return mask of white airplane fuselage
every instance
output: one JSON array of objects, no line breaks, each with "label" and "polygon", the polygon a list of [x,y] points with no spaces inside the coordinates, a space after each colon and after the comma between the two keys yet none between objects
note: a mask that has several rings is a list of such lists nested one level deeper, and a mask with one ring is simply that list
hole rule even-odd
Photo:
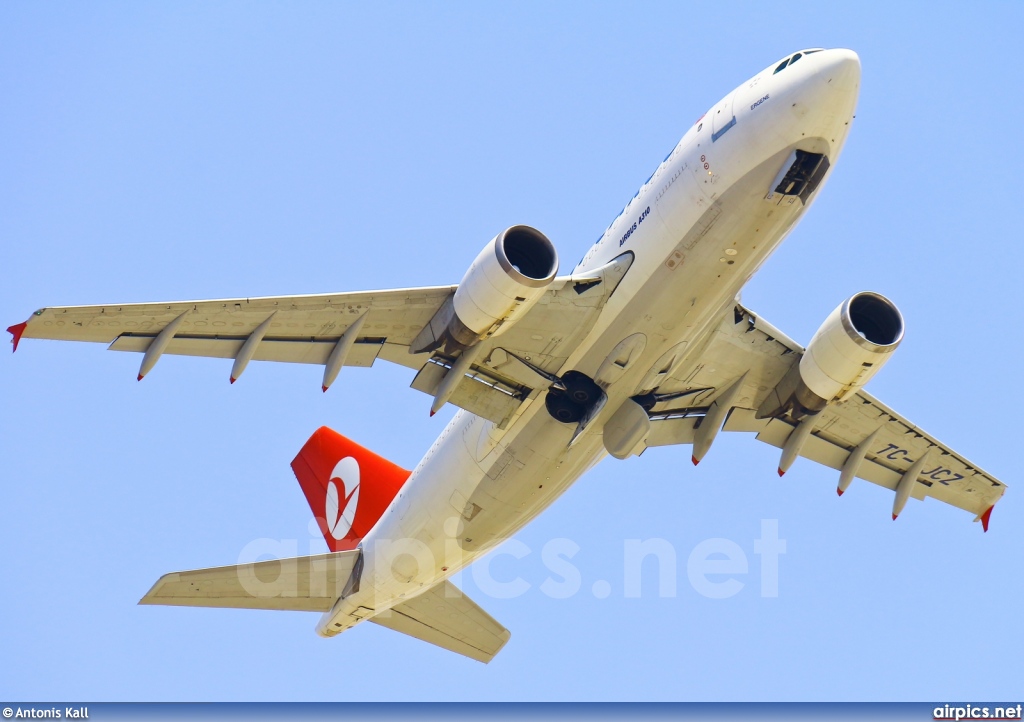
[{"label": "white airplane fuselage", "polygon": [[614,349],[627,338],[633,352],[604,389],[608,398],[599,416],[570,444],[577,426],[556,421],[546,409],[542,393],[525,400],[505,429],[465,411],[458,412],[417,466],[403,488],[362,543],[364,563],[359,590],[340,599],[318,624],[317,633],[330,637],[437,584],[498,545],[552,504],[571,484],[606,455],[601,423],[632,395],[654,389],[658,372],[696,367],[711,335],[746,283],[806,211],[809,204],[794,195],[770,195],[794,150],[824,154],[833,168],[849,132],[859,91],[860,63],[849,49],[808,52],[780,72],[774,64],[735,89],[693,125],[573,271],[579,277],[630,251],[634,261],[586,337],[563,366],[595,377]]}]

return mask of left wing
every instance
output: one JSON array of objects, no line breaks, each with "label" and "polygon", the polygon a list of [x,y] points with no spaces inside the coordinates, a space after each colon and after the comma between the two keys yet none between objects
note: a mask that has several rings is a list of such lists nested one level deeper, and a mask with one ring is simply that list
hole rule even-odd
[{"label": "left wing", "polygon": [[782,475],[797,454],[840,471],[840,496],[854,475],[897,492],[894,519],[908,496],[920,500],[930,497],[968,511],[987,529],[992,508],[1007,489],[1003,483],[862,389],[843,402],[831,405],[809,420],[803,429],[789,418],[757,418],[755,410],[805,352],[803,347],[738,303],[721,323],[696,363],[667,378],[657,390],[662,393],[693,390],[683,404],[671,400],[650,410],[652,425],[645,446],[693,443],[702,423],[710,419],[719,400],[725,401],[733,383],[739,384],[716,421],[726,431],[755,432],[758,440],[783,449],[778,472]]},{"label": "left wing", "polygon": [[387,360],[418,369],[425,359],[410,358],[409,343],[457,287],[441,286],[351,293],[87,306],[47,307],[34,312],[28,321],[8,329],[14,336],[15,349],[22,338],[33,338],[106,343],[111,350],[146,352],[162,330],[179,321],[161,353],[235,359],[255,330],[263,331],[250,359],[324,365],[346,329],[362,317],[366,316],[344,365],[369,367],[381,353]]},{"label": "left wing", "polygon": [[[412,343],[454,293],[457,286],[429,287],[333,294],[89,306],[49,307],[36,311],[27,322],[10,327],[15,350],[23,338],[107,343],[110,350],[144,353],[138,377],[143,379],[163,354],[216,357],[233,360],[230,379],[233,384],[251,360],[324,365],[323,391],[328,388],[343,366],[371,366],[378,358],[420,371],[412,387],[433,395],[454,361],[439,352],[413,353]],[[506,423],[537,382],[530,374],[520,374],[503,349],[531,359],[538,367],[557,371],[590,328],[621,275],[614,277],[556,278],[530,311],[500,335],[481,341],[474,365],[465,372],[470,383],[460,383],[449,401],[501,425]]]}]

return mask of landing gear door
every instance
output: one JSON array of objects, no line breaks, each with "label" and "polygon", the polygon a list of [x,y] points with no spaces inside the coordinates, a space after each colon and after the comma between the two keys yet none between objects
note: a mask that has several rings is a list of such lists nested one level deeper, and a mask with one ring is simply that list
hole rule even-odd
[{"label": "landing gear door", "polygon": [[780,204],[794,204],[798,198],[805,206],[810,196],[817,188],[829,170],[830,163],[827,155],[796,149],[790,153],[770,186],[765,199]]}]

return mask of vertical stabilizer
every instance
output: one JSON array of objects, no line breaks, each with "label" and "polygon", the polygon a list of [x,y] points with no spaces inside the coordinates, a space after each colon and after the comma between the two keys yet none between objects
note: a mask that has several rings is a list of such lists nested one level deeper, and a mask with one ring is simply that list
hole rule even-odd
[{"label": "vertical stabilizer", "polygon": [[291,465],[329,547],[333,551],[353,550],[380,518],[411,473],[359,445],[327,427],[321,427],[310,438],[293,461]]}]

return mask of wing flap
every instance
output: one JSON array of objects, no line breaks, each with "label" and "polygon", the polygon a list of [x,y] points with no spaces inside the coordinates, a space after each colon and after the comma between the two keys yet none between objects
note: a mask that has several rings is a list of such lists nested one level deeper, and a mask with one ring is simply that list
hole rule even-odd
[{"label": "wing flap", "polygon": [[490,662],[511,637],[510,632],[449,581],[443,581],[425,592],[370,619],[377,624],[484,663]]},{"label": "wing flap", "polygon": [[675,417],[660,419],[652,419],[650,430],[644,441],[645,447],[654,447],[671,445],[692,444],[696,433],[695,424],[697,419],[693,417]]},{"label": "wing flap", "polygon": [[172,573],[162,576],[138,604],[157,605],[327,612],[341,594],[352,572],[360,552],[350,551]]},{"label": "wing flap", "polygon": [[[259,344],[252,360],[325,365],[338,339],[296,339],[264,338]],[[164,353],[171,355],[197,356],[230,359],[236,358],[246,338],[216,337],[189,337],[177,336],[170,341]],[[345,361],[345,366],[358,367],[371,367],[384,344],[382,339],[356,339]],[[145,352],[155,336],[126,334],[118,337],[110,346],[108,350],[138,352]]]},{"label": "wing flap", "polygon": [[[812,432],[800,452],[800,456],[836,470],[841,470],[850,450],[825,440]],[[885,467],[866,458],[858,470],[858,477],[894,491],[901,477],[900,473]],[[787,441],[795,426],[779,419],[771,419],[757,435],[756,439],[781,449]],[[917,498],[923,498],[923,493]]]},{"label": "wing flap", "polygon": [[[474,369],[465,375],[463,381],[458,384],[450,397],[449,402],[476,415],[494,422],[503,429],[525,397],[530,392],[528,388],[506,384],[494,377]],[[424,365],[411,384],[412,388],[433,396],[444,377],[451,372],[450,366],[440,362],[429,362]]]}]

